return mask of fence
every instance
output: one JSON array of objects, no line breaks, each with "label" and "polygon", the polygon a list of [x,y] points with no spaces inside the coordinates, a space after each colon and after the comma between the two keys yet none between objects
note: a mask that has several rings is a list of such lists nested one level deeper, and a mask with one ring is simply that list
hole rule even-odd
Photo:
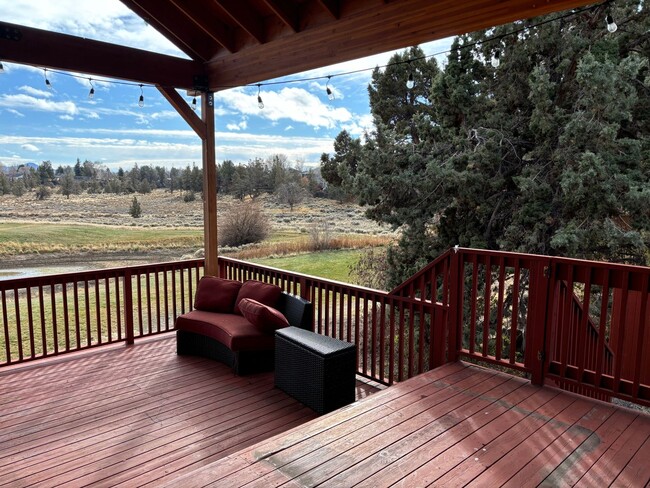
[{"label": "fence", "polygon": [[[263,266],[228,258],[219,258],[219,276],[240,280],[255,279],[279,285],[284,290],[314,302],[313,328],[316,332],[357,344],[357,373],[389,385],[460,358],[502,368],[530,377],[535,384],[551,383],[574,392],[606,400],[614,396],[650,406],[650,312],[648,287],[650,268],[542,256],[461,248],[448,251],[391,292],[380,291]],[[191,309],[194,291],[203,271],[203,260],[195,260],[43,277],[0,281],[2,316],[0,336],[5,345],[0,366],[121,341],[131,343],[136,338],[172,330],[175,317]]]}]

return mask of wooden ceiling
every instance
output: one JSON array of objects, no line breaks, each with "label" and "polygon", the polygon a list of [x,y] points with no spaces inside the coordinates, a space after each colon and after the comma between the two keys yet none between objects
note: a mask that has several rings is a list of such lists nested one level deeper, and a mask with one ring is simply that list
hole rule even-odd
[{"label": "wooden ceiling", "polygon": [[594,3],[586,0],[421,0],[120,0],[181,49],[192,60],[187,60],[65,35],[3,23],[0,12],[0,59],[21,63],[188,89],[206,82],[211,91],[260,82],[273,78],[472,31],[500,24]]}]

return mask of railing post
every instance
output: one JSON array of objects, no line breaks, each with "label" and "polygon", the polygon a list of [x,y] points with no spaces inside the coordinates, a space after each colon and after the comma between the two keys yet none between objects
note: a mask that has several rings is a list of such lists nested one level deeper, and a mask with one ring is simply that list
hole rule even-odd
[{"label": "railing post", "polygon": [[526,349],[524,361],[526,368],[530,371],[532,384],[543,385],[544,381],[544,370],[546,358],[546,348],[545,344],[548,324],[548,304],[551,263],[550,259],[538,259],[531,264],[530,269],[529,297],[533,298],[529,304],[526,328]]},{"label": "railing post", "polygon": [[461,264],[461,253],[456,250],[451,255],[451,261],[449,269],[449,306],[447,324],[447,356],[449,362],[454,362],[458,360],[458,352],[460,348],[460,319],[462,311],[462,289]]},{"label": "railing post", "polygon": [[134,331],[133,308],[132,274],[130,269],[126,269],[124,277],[123,289],[124,297],[123,301],[124,305],[124,319],[126,331],[126,341],[127,345],[132,345],[134,342]]}]

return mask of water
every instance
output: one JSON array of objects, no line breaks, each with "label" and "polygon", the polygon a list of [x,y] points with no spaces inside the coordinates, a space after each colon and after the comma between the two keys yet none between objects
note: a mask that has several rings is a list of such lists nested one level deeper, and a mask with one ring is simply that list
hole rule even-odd
[{"label": "water", "polygon": [[32,267],[9,269],[0,269],[0,280],[6,280],[20,278],[26,278],[38,276],[77,272],[98,269],[99,267],[97,263],[89,264],[85,265],[66,265],[54,266]]}]

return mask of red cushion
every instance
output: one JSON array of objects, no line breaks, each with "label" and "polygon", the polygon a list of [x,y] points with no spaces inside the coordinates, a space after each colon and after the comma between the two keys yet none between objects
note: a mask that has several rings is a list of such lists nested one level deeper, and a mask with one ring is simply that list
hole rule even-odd
[{"label": "red cushion", "polygon": [[234,307],[234,313],[242,315],[239,306],[239,302],[245,298],[250,298],[262,304],[273,307],[276,303],[281,293],[281,288],[275,285],[263,283],[263,282],[252,280],[248,280],[242,285],[237,296]]},{"label": "red cushion", "polygon": [[204,276],[199,282],[195,296],[194,308],[198,310],[226,313],[232,313],[236,299],[242,285],[241,282],[219,278],[211,276]]},{"label": "red cushion", "polygon": [[177,317],[176,328],[182,330],[210,337],[220,342],[234,351],[247,350],[270,350],[274,348],[274,335],[265,333],[253,325],[241,315],[208,312],[196,310]]},{"label": "red cushion", "polygon": [[289,323],[284,315],[277,310],[252,299],[244,298],[239,303],[240,310],[244,318],[248,320],[253,325],[263,331],[268,333],[272,333],[276,330],[284,327],[288,327]]}]

